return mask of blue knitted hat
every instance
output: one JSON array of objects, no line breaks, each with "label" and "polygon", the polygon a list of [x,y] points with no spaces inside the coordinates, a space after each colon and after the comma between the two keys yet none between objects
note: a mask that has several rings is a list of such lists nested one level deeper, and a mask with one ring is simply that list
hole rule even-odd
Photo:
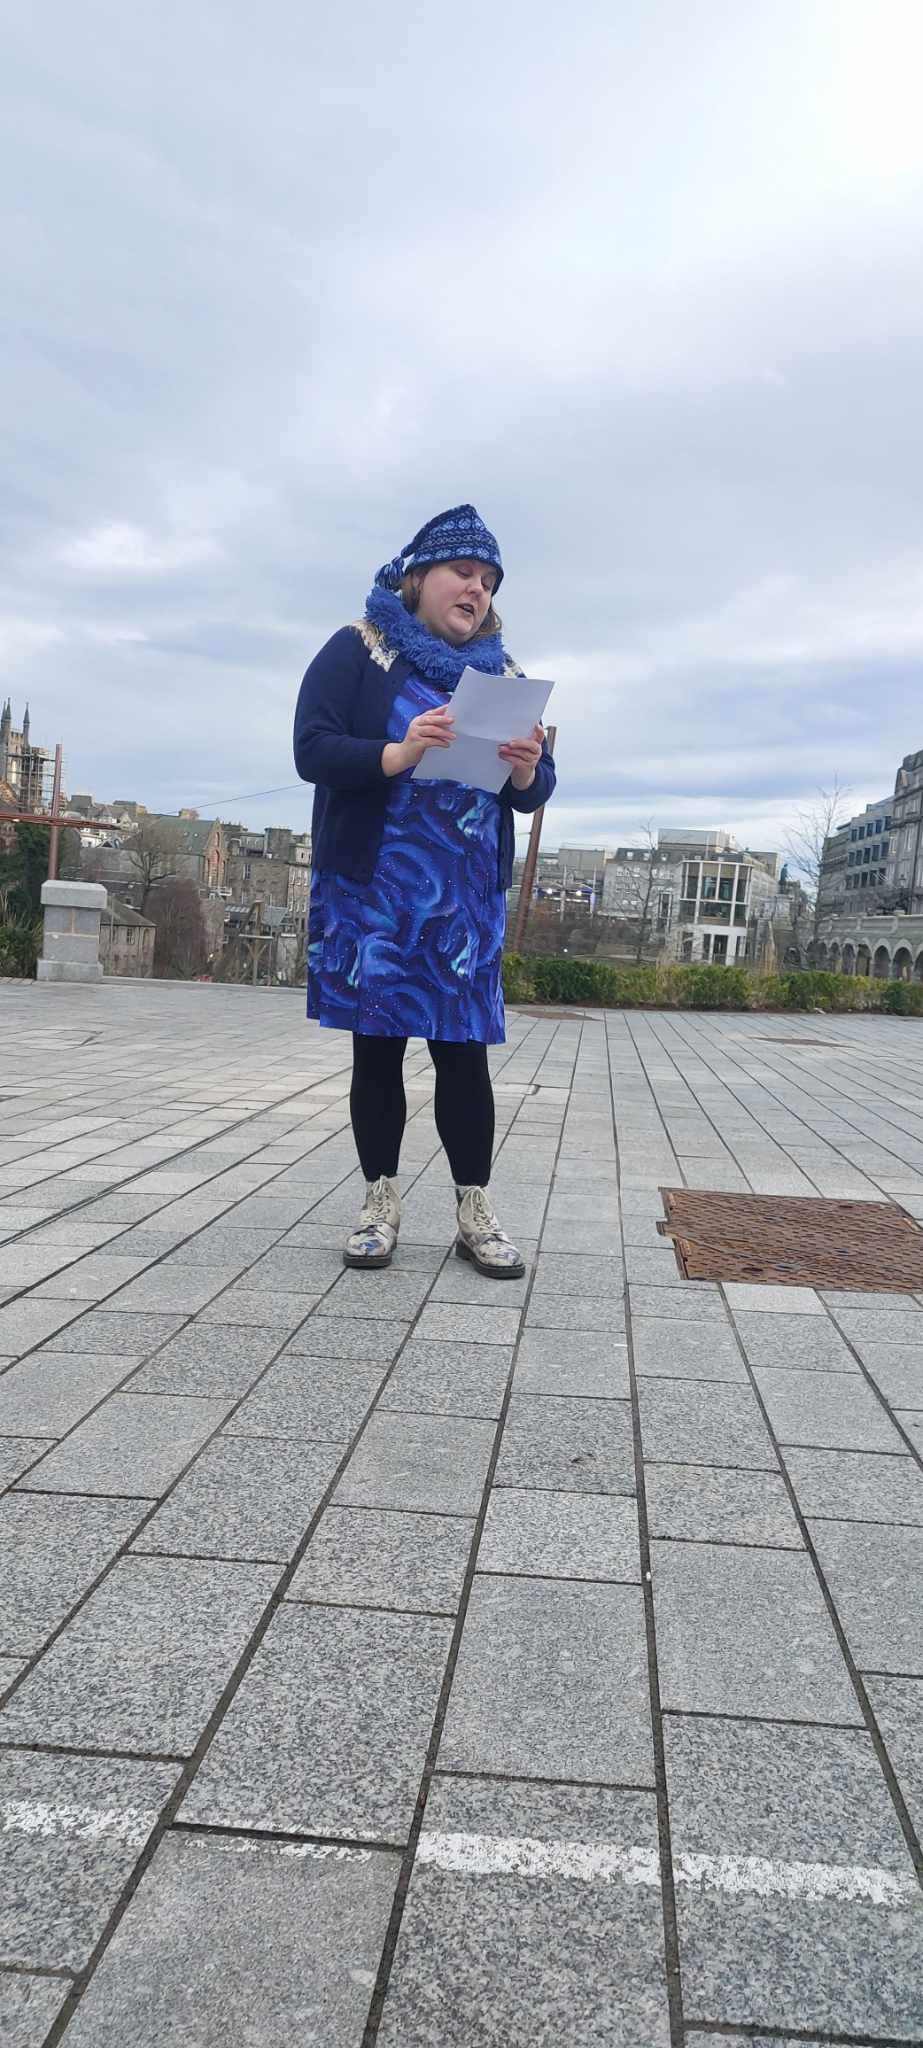
[{"label": "blue knitted hat", "polygon": [[400,553],[390,562],[382,566],[375,579],[376,586],[396,591],[408,570],[448,561],[470,559],[487,563],[496,570],[496,590],[504,577],[498,542],[481,520],[473,504],[465,504],[440,513],[426,523]]}]

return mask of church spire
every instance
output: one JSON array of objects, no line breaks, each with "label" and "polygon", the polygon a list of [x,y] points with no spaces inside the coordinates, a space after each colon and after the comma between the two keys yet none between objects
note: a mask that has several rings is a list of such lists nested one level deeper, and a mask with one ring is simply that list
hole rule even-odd
[{"label": "church spire", "polygon": [[22,730],[22,743],[24,748],[29,745],[30,719],[29,705],[27,701],[25,707]]}]

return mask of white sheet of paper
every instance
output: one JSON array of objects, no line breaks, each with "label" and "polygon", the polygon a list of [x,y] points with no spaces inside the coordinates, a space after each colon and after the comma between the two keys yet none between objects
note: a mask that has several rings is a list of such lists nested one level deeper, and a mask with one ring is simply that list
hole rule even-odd
[{"label": "white sheet of paper", "polygon": [[451,748],[428,748],[413,772],[413,780],[449,780],[498,793],[509,777],[508,763],[498,758],[497,747],[512,739],[526,737],[541,720],[554,683],[536,678],[495,676],[467,667],[463,672],[451,701],[455,720],[455,735]]}]

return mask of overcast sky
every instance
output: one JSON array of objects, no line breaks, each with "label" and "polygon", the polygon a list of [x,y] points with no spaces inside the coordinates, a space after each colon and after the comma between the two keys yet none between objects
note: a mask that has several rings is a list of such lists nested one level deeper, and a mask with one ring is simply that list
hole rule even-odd
[{"label": "overcast sky", "polygon": [[262,822],[306,823],[309,792],[291,785],[290,716],[303,667],[328,634],[359,611],[375,570],[434,511],[471,497],[502,541],[506,643],[531,672],[555,677],[560,786],[545,843],[631,840],[641,824],[727,826],[752,845],[781,845],[794,812],[837,773],[857,807],[889,790],[900,756],[923,745],[923,411],[922,0],[581,0],[474,0],[457,9],[303,0],[164,0],[144,10],[111,0],[2,2],[3,285],[10,323],[0,389],[6,447],[0,470],[0,694],[31,698],[33,739],[64,742],[68,788]]}]

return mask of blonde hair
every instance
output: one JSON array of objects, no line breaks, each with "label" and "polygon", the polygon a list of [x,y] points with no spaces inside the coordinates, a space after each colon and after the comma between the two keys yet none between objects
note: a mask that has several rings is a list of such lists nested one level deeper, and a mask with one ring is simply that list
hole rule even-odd
[{"label": "blonde hair", "polygon": [[[399,593],[407,610],[412,614],[418,610],[420,590],[427,568],[436,565],[428,564],[423,567],[409,570],[402,579],[399,588]],[[475,633],[470,636],[471,643],[501,633],[502,629],[502,621],[492,601],[481,624]]]}]

